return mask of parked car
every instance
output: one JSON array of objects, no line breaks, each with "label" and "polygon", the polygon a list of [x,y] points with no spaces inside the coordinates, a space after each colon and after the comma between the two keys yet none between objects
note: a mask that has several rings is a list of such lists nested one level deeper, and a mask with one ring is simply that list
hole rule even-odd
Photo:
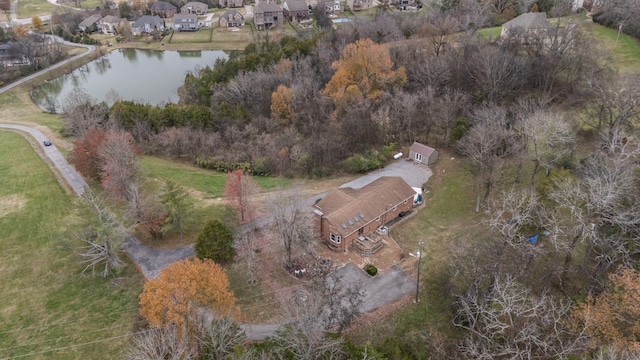
[{"label": "parked car", "polygon": [[376,231],[380,234],[382,235],[387,234],[389,229],[385,226],[380,226]]},{"label": "parked car", "polygon": [[50,146],[52,145],[51,141],[47,140],[44,140],[43,142],[44,146]]}]

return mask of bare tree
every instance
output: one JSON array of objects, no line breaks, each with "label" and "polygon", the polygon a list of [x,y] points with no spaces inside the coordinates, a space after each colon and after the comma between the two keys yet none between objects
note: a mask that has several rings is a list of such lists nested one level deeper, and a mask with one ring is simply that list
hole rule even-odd
[{"label": "bare tree", "polygon": [[87,130],[91,128],[104,128],[108,118],[108,106],[104,103],[99,103],[84,90],[76,88],[66,96],[62,107],[64,122],[64,134],[69,136],[82,137]]},{"label": "bare tree", "polygon": [[199,359],[235,359],[234,354],[237,347],[245,344],[247,340],[244,332],[240,326],[229,317],[224,317],[220,318],[214,317],[211,322],[204,327],[204,329],[200,330],[198,335],[199,353]]},{"label": "bare tree", "polygon": [[481,197],[480,193],[483,185],[485,189],[484,200],[486,201],[497,180],[497,173],[504,160],[519,152],[513,130],[507,128],[506,109],[495,106],[486,105],[474,112],[473,116],[475,124],[463,138],[458,141],[457,145],[460,151],[469,158],[472,166],[471,170],[477,180],[477,188],[476,211],[480,211]]},{"label": "bare tree", "polygon": [[108,276],[115,270],[123,265],[123,261],[120,259],[119,252],[126,235],[126,229],[119,224],[115,218],[103,203],[102,199],[94,193],[88,187],[83,193],[82,198],[87,211],[84,215],[85,223],[82,227],[80,235],[81,239],[85,244],[81,249],[80,256],[86,259],[82,262],[87,264],[82,273],[84,273],[90,269],[95,277],[98,267],[103,266],[99,274],[104,277]]},{"label": "bare tree", "polygon": [[538,296],[532,294],[530,290],[517,283],[512,277],[501,277],[496,279],[490,293],[481,293],[472,288],[456,300],[457,315],[454,325],[467,330],[467,334],[459,345],[466,358],[475,359],[529,359],[533,357],[552,358],[561,358],[577,353],[585,347],[585,337],[573,335],[564,323],[571,310],[571,302],[559,300],[545,292]]},{"label": "bare tree", "polygon": [[185,360],[198,359],[197,354],[194,348],[190,346],[186,337],[179,337],[174,326],[170,326],[156,329],[154,328],[144,330],[139,332],[133,337],[132,342],[126,352],[125,358],[128,360],[146,360],[155,359],[178,360]]},{"label": "bare tree", "polygon": [[343,346],[343,339],[339,337],[329,337],[326,332],[331,325],[331,309],[327,308],[327,303],[321,292],[313,292],[309,293],[300,292],[285,306],[290,323],[281,327],[275,334],[274,339],[277,344],[281,354],[290,354],[296,359],[313,360],[318,359],[344,359]]},{"label": "bare tree", "polygon": [[298,189],[290,194],[282,196],[272,199],[270,206],[270,225],[275,234],[282,239],[285,252],[285,258],[284,265],[288,270],[292,265],[292,258],[293,252],[297,247],[304,248],[309,246],[316,237],[313,225],[312,215],[310,209],[301,201],[303,198]]},{"label": "bare tree", "polygon": [[128,201],[132,201],[137,202],[138,194],[136,183],[139,181],[139,167],[138,160],[139,154],[132,138],[130,134],[125,132],[109,131],[98,149],[98,155],[100,159],[100,171],[101,181],[104,188],[110,191],[113,196],[117,197],[121,197]]},{"label": "bare tree", "polygon": [[535,183],[535,178],[540,168],[544,168],[548,176],[553,167],[560,161],[572,154],[576,141],[575,136],[575,132],[559,111],[545,110],[544,105],[536,102],[521,99],[516,110],[516,122],[515,126],[523,142],[524,156],[534,163],[534,167],[531,175],[530,184],[530,188],[533,190]]},{"label": "bare tree", "polygon": [[[596,129],[602,134],[603,138],[608,139],[606,142],[611,148],[617,146],[614,140],[619,140],[623,138],[619,135],[623,132],[630,132],[634,127],[634,123],[640,119],[640,76],[625,76],[624,79],[592,81],[587,82],[588,88],[594,98],[592,102],[592,106],[587,107],[587,117],[584,122]],[[607,151],[611,152],[612,148]]]}]

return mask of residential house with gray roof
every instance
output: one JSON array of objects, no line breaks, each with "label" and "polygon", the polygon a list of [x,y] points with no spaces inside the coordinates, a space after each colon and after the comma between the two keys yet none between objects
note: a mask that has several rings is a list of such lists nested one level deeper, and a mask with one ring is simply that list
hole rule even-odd
[{"label": "residential house with gray roof", "polygon": [[132,26],[132,31],[134,35],[147,34],[153,33],[155,31],[165,31],[164,21],[159,16],[155,15],[144,15],[134,22]]}]

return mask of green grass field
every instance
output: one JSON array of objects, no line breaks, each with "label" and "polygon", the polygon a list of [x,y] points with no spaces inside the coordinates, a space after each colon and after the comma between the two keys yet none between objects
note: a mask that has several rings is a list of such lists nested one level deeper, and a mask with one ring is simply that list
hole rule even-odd
[{"label": "green grass field", "polygon": [[209,43],[212,29],[210,28],[202,28],[197,31],[193,32],[186,32],[174,31],[173,35],[170,42],[172,44],[195,43]]},{"label": "green grass field", "polygon": [[17,10],[17,14],[18,18],[30,18],[37,15],[38,16],[49,15],[53,10],[58,8],[57,6],[52,4],[45,0],[20,0],[18,4]]},{"label": "green grass field", "polygon": [[640,71],[640,41],[637,40],[627,35],[621,34],[616,45],[616,39],[618,35],[617,30],[605,27],[590,21],[589,28],[596,39],[603,45],[605,50],[612,58],[622,72],[636,72]]},{"label": "green grass field", "polygon": [[496,27],[484,28],[477,30],[476,35],[481,39],[487,40],[491,40],[499,38],[501,34],[501,29],[503,29],[500,26]]},{"label": "green grass field", "polygon": [[[212,197],[222,197],[224,186],[227,174],[199,168],[193,165],[185,164],[161,158],[149,156],[145,156],[140,162],[142,173],[145,177],[162,181],[165,180],[171,180],[184,187],[202,192]],[[254,177],[264,192],[270,190],[280,187],[284,187],[292,183],[289,179],[270,177]]]},{"label": "green grass field", "polygon": [[80,276],[82,267],[76,254],[81,243],[73,237],[73,224],[77,222],[73,213],[74,204],[72,198],[64,192],[51,171],[21,135],[12,132],[0,131],[0,236],[2,247],[0,266],[0,358],[24,357],[31,359],[120,359],[137,312],[137,295],[141,288],[141,277],[131,265],[115,280]]}]

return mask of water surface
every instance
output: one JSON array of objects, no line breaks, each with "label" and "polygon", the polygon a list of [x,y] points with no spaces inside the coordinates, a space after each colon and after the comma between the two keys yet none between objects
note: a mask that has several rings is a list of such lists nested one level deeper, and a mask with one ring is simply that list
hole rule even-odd
[{"label": "water surface", "polygon": [[133,49],[121,49],[112,52],[75,70],[68,74],[50,81],[32,92],[32,100],[45,111],[50,111],[55,107],[54,112],[61,112],[69,94],[75,89],[80,89],[99,101],[105,101],[109,103],[116,99],[128,100],[157,105],[169,102],[175,102],[179,100],[177,90],[184,82],[185,73],[207,66],[212,66],[217,58],[229,58],[223,51],[164,51]]}]

